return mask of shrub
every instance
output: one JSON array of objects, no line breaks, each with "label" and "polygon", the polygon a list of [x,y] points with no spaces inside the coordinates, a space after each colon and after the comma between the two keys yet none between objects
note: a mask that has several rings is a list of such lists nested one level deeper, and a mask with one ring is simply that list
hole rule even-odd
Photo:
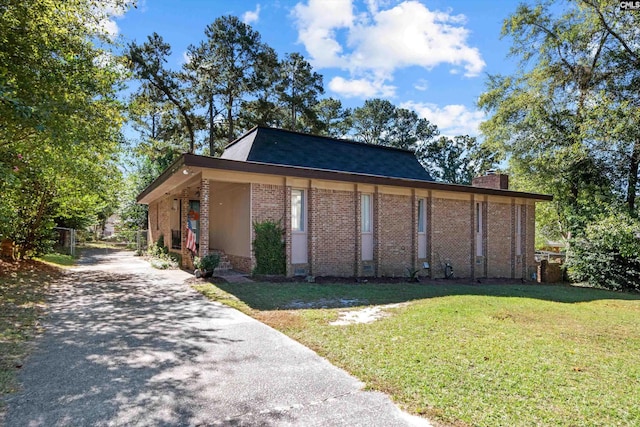
[{"label": "shrub", "polygon": [[253,242],[253,249],[256,261],[256,266],[253,271],[253,274],[285,274],[286,270],[286,264],[285,245],[283,237],[285,232],[279,221],[267,220],[259,223],[255,221],[253,225],[255,234],[255,238]]},{"label": "shrub", "polygon": [[213,272],[220,262],[220,258],[219,254],[215,253],[210,253],[201,258],[196,256],[194,260],[194,265],[197,269],[209,272]]},{"label": "shrub", "polygon": [[160,235],[155,243],[148,247],[146,254],[152,258],[151,263],[154,268],[164,269],[171,268],[178,268],[181,263],[181,256],[178,254],[170,253],[168,247],[164,245],[164,239],[163,235]]},{"label": "shrub", "polygon": [[567,268],[571,278],[576,281],[585,281],[591,286],[608,288],[614,290],[640,290],[640,223],[627,215],[616,214],[606,217],[587,226],[583,236],[571,240],[567,256]]},{"label": "shrub", "polygon": [[164,243],[164,236],[161,234],[155,243],[149,247],[147,251],[150,256],[157,257],[162,257],[169,253],[169,249]]}]

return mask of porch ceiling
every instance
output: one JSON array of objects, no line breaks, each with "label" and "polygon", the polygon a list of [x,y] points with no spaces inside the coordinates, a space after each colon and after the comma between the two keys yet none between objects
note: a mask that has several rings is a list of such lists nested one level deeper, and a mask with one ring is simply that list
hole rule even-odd
[{"label": "porch ceiling", "polygon": [[201,168],[190,166],[185,166],[182,161],[173,165],[169,168],[159,177],[143,192],[137,198],[137,202],[141,204],[148,204],[161,197],[170,196],[179,197],[184,188],[193,188],[195,194],[195,188],[200,186],[200,182],[202,173]]}]

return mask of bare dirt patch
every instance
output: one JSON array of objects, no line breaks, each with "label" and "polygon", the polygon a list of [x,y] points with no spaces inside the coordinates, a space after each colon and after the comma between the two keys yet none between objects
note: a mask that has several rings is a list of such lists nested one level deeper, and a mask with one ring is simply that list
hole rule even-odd
[{"label": "bare dirt patch", "polygon": [[406,306],[410,303],[406,302],[404,303],[398,303],[374,306],[367,307],[358,310],[344,311],[340,312],[338,320],[328,323],[333,326],[341,326],[362,323],[371,323],[377,320],[392,315],[386,310],[388,309]]}]

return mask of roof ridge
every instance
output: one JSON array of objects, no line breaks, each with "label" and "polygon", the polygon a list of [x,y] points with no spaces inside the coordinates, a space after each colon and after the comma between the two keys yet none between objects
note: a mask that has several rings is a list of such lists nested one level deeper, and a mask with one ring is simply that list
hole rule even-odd
[{"label": "roof ridge", "polygon": [[234,144],[241,139],[245,138],[246,136],[255,131],[260,129],[271,130],[304,136],[305,137],[313,137],[330,140],[336,142],[383,149],[397,151],[414,154],[413,150],[402,148],[364,142],[351,139],[337,138],[329,136],[309,133],[281,128],[262,125],[256,125],[225,147],[226,148]]}]

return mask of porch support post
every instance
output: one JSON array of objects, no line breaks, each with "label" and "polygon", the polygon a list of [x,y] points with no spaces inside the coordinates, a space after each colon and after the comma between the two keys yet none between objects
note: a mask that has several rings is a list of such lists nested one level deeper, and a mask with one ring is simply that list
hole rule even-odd
[{"label": "porch support post", "polygon": [[203,257],[209,253],[209,193],[210,185],[209,180],[202,179],[200,189],[200,229],[199,256]]},{"label": "porch support post", "polygon": [[411,264],[412,262],[411,269],[414,270],[418,268],[418,216],[419,212],[418,201],[418,197],[415,189],[411,189],[411,209],[412,215],[411,219],[412,223],[411,242]]},{"label": "porch support post", "polygon": [[189,202],[189,192],[187,188],[182,190],[181,197],[181,222],[180,226],[181,230],[181,247],[182,267],[189,269],[193,269],[193,261],[190,253],[186,245],[188,224]]},{"label": "porch support post", "polygon": [[286,276],[291,278],[294,274],[294,270],[292,264],[292,236],[291,213],[291,186],[287,184],[285,178],[284,195],[284,224],[283,224],[285,231],[286,271]]}]

